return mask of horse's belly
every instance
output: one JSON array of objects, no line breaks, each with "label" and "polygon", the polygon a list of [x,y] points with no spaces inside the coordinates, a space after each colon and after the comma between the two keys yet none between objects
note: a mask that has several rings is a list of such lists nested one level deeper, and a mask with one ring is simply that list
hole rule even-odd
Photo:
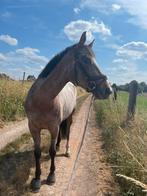
[{"label": "horse's belly", "polygon": [[62,109],[62,120],[64,120],[68,118],[71,113],[72,113],[76,106],[76,94],[77,96],[76,88],[73,84],[69,83],[68,83],[59,94],[61,107]]}]

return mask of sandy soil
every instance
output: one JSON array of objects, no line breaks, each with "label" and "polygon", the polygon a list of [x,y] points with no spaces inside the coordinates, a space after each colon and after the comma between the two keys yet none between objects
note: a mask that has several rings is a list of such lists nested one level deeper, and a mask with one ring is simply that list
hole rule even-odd
[{"label": "sandy soil", "polygon": [[2,128],[0,128],[0,151],[3,148],[9,143],[14,141],[22,136],[22,134],[29,132],[27,123],[27,119],[23,120],[19,122],[12,122],[8,123]]},{"label": "sandy soil", "polygon": [[74,173],[72,179],[68,188],[67,195],[74,196],[97,196],[95,195],[102,196],[112,196],[119,195],[117,186],[114,181],[112,174],[112,171],[106,160],[105,152],[104,152],[103,148],[103,144],[101,136],[101,130],[97,129],[95,117],[95,113],[92,108],[91,114],[87,128],[83,145],[80,152]]}]

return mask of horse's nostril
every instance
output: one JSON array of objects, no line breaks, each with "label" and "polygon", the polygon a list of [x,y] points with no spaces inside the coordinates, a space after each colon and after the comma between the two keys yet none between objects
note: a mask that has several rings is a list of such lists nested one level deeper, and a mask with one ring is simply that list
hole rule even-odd
[{"label": "horse's nostril", "polygon": [[106,95],[110,95],[112,92],[110,88],[106,88],[105,93]]}]

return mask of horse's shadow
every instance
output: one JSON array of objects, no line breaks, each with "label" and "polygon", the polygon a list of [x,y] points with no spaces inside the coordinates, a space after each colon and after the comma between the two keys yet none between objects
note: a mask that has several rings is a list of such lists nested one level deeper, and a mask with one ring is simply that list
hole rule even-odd
[{"label": "horse's shadow", "polygon": [[[30,184],[30,175],[32,175],[31,178],[34,176],[34,169],[32,173],[30,168],[34,168],[35,164],[34,157],[34,152],[32,148],[31,150],[27,151],[27,150],[22,152],[18,151],[19,152],[11,152],[0,155],[0,194],[1,196],[10,195],[10,193],[13,195],[19,195],[19,196],[27,192],[29,192],[31,191]],[[43,162],[48,160],[49,162],[50,158],[49,156],[46,152],[42,157],[41,162]],[[57,153],[56,157],[63,157],[66,155],[63,153]],[[45,184],[47,180],[43,180],[41,184]]]},{"label": "horse's shadow", "polygon": [[16,152],[10,152],[0,156],[0,195],[10,195],[10,193],[13,195],[20,195],[29,190],[29,186],[27,183],[30,174],[30,170],[34,165],[33,151],[31,150],[32,151]]}]

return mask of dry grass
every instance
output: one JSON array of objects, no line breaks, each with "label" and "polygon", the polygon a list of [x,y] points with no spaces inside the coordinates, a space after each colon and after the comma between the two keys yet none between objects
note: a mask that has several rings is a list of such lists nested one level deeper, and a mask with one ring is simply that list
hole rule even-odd
[{"label": "dry grass", "polygon": [[[120,174],[139,181],[143,183],[143,184],[147,184],[147,156],[146,158],[147,152],[147,114],[145,111],[146,99],[145,101],[143,96],[143,98],[139,98],[138,101],[137,113],[134,121],[130,122],[127,126],[124,126],[124,121],[126,120],[127,108],[127,103],[128,97],[125,93],[119,95],[118,101],[115,104],[112,100],[102,101],[96,101],[95,108],[97,112],[97,116],[98,126],[101,127],[104,140],[105,144],[105,148],[108,153],[108,160],[111,164],[116,174]],[[120,185],[122,193],[124,196],[128,195],[141,196],[146,194],[142,190],[142,188],[124,178],[120,178],[116,177]]]},{"label": "dry grass", "polygon": [[30,82],[27,82],[22,85],[22,83],[18,81],[12,81],[4,80],[0,80],[0,120],[2,125],[2,121],[4,121],[17,120],[17,119],[25,116],[24,109],[23,105],[25,97],[29,88],[30,88],[31,84]]}]

